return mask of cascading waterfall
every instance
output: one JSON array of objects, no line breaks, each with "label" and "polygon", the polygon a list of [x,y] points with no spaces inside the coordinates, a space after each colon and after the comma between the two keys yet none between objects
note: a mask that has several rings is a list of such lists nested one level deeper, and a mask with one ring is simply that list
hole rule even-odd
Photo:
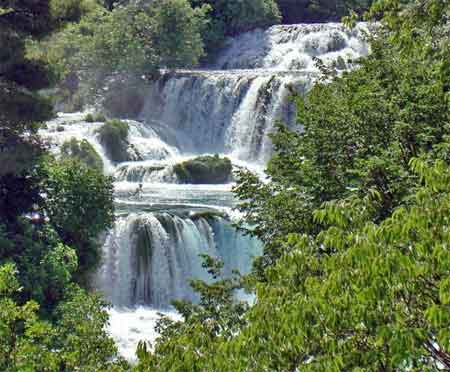
[{"label": "cascading waterfall", "polygon": [[358,24],[355,28],[350,30],[340,23],[321,24],[276,25],[266,30],[257,30],[242,34],[235,38],[230,39],[215,63],[213,68],[223,70],[246,69],[269,69],[281,71],[317,71],[314,61],[315,56],[321,58],[326,65],[334,65],[340,70],[348,68],[352,60],[368,53],[368,47],[363,37],[367,31],[367,25],[363,23]]},{"label": "cascading waterfall", "polygon": [[96,130],[104,123],[85,123],[85,113],[62,115],[40,133],[54,145],[54,152],[58,154],[58,146],[73,137],[88,140],[103,158],[106,173],[115,176],[115,191],[118,216],[115,226],[107,235],[103,247],[103,262],[95,276],[93,285],[112,303],[110,332],[115,338],[123,355],[133,359],[135,347],[140,340],[157,336],[152,330],[156,317],[156,309],[167,308],[174,299],[198,300],[188,282],[192,278],[210,280],[198,254],[206,254],[223,259],[225,274],[230,274],[234,268],[244,273],[250,270],[253,257],[261,253],[261,243],[236,231],[226,215],[235,204],[230,185],[184,185],[179,183],[173,171],[174,165],[198,154],[218,154],[230,156],[235,166],[245,166],[260,174],[272,151],[269,135],[274,129],[277,119],[293,127],[296,121],[296,105],[287,98],[294,92],[305,93],[320,75],[314,59],[319,57],[323,63],[340,71],[352,67],[352,60],[369,53],[363,38],[366,25],[362,24],[350,31],[339,24],[273,26],[267,30],[256,30],[228,40],[226,47],[219,55],[215,63],[202,70],[163,71],[160,79],[149,86],[145,106],[138,121],[127,120],[129,127],[128,142],[139,160],[116,164],[110,161],[98,140]]},{"label": "cascading waterfall", "polygon": [[195,301],[196,297],[189,284],[190,278],[209,280],[206,270],[202,267],[199,255],[204,253],[222,259],[225,265],[224,274],[230,274],[232,269],[237,269],[244,273],[250,269],[252,258],[261,253],[260,243],[256,240],[241,234],[226,219],[217,216],[199,217],[178,216],[170,213],[140,213],[120,218],[115,228],[109,235],[104,245],[104,262],[96,280],[97,287],[113,303],[118,306],[151,305],[160,308],[167,307],[172,300],[179,299]]},{"label": "cascading waterfall", "polygon": [[270,150],[265,141],[276,120],[280,120],[291,125],[295,124],[295,105],[285,98],[293,91],[304,92],[309,88],[312,80],[309,73],[288,74],[267,72],[261,73],[234,71],[225,73],[208,71],[197,71],[193,72],[176,72],[164,77],[150,88],[145,109],[142,114],[142,119],[151,122],[162,123],[176,132],[177,143],[184,153],[226,153],[243,160],[264,162],[268,158]]},{"label": "cascading waterfall", "polygon": [[317,77],[319,72],[314,60],[319,57],[325,65],[341,70],[351,67],[352,61],[368,52],[364,38],[365,24],[350,31],[340,24],[274,26],[265,31],[257,30],[229,40],[227,46],[210,69],[190,71],[165,72],[161,78],[150,87],[145,107],[140,118],[150,123],[159,123],[175,133],[177,144],[184,152],[196,153],[213,152],[225,153],[240,159],[264,164],[270,156],[271,146],[267,136],[273,131],[274,123],[279,120],[291,126],[296,122],[295,104],[286,98],[293,92],[303,93],[309,89]]},{"label": "cascading waterfall", "polygon": [[123,163],[117,167],[114,175],[117,181],[122,181],[136,183],[178,183],[178,178],[173,174],[173,169],[171,165],[163,165],[152,162],[131,162],[127,163]]}]

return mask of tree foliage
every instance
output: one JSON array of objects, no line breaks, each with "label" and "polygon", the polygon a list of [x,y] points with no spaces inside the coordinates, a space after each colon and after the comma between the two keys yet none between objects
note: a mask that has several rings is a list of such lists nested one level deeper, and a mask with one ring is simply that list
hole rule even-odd
[{"label": "tree foliage", "polygon": [[105,176],[97,170],[89,168],[76,160],[47,163],[45,169],[46,177],[43,181],[45,194],[43,209],[50,222],[59,234],[63,242],[76,248],[79,260],[78,274],[82,275],[96,267],[100,258],[100,249],[98,241],[99,234],[111,227],[114,221],[113,188],[112,179]]},{"label": "tree foliage", "polygon": [[[217,333],[202,344],[206,323],[204,319],[232,303],[232,299],[223,299],[211,309],[202,304],[200,309],[208,314],[195,323],[188,314],[186,324],[166,338],[160,339],[152,355],[140,350],[141,366],[151,360],[154,366],[177,366],[177,370],[255,371],[434,371],[450,368],[448,309],[449,286],[448,235],[450,199],[449,136],[450,123],[449,88],[449,2],[421,0],[413,1],[376,1],[370,15],[381,21],[371,39],[371,55],[358,61],[357,69],[340,75],[332,72],[322,78],[305,97],[297,97],[300,129],[292,130],[280,125],[274,137],[274,155],[268,166],[269,182],[263,183],[254,175],[241,171],[235,191],[241,199],[245,222],[254,225],[247,232],[261,238],[265,244],[264,255],[257,261],[252,281],[256,290],[256,303],[243,315],[236,316],[233,320],[243,319],[232,335]],[[213,299],[216,291],[209,287],[202,295]]]},{"label": "tree foliage", "polygon": [[82,370],[87,371],[119,371],[129,367],[118,357],[116,347],[105,331],[107,320],[106,304],[95,296],[89,295],[74,282],[81,281],[98,260],[99,250],[97,239],[100,232],[111,226],[113,219],[112,183],[110,179],[76,161],[59,163],[51,158],[37,133],[40,123],[53,115],[51,103],[37,92],[54,84],[56,74],[47,63],[31,52],[30,46],[53,31],[62,27],[65,22],[78,20],[82,12],[80,2],[74,1],[0,1],[0,252],[0,370],[9,372]]},{"label": "tree foliage", "polygon": [[[380,194],[374,190],[364,198],[354,197],[326,203],[314,213],[314,220],[324,227],[315,238],[304,234],[290,234],[287,238],[293,248],[266,271],[268,281],[257,285],[257,302],[243,318],[234,313],[232,320],[243,319],[239,329],[231,334],[216,333],[205,341],[206,318],[233,302],[230,298],[223,298],[210,309],[202,301],[203,318],[194,322],[188,312],[185,323],[173,329],[169,339],[160,340],[154,355],[159,366],[166,366],[167,370],[190,370],[251,371],[274,370],[335,371],[345,370],[366,371],[436,371],[442,366],[448,367],[449,348],[448,299],[449,254],[447,249],[450,199],[450,171],[447,163],[441,160],[430,163],[422,159],[415,159],[409,164],[419,180],[406,205],[397,207],[389,218],[378,224],[372,222],[372,214],[381,201]],[[212,299],[216,290],[209,287],[204,297]]]},{"label": "tree foliage", "polygon": [[[254,177],[243,174],[236,190],[243,200],[242,210],[256,227],[253,232],[267,243],[264,267],[278,257],[280,245],[276,242],[290,232],[303,232],[315,235],[320,227],[312,218],[312,212],[324,202],[356,194],[362,196],[374,187],[380,194],[382,202],[374,213],[374,221],[380,221],[389,216],[394,208],[404,202],[416,180],[409,167],[409,160],[424,153],[441,154],[447,143],[450,119],[448,105],[448,40],[438,39],[443,44],[429,49],[435,34],[424,32],[421,38],[412,37],[407,44],[405,35],[414,35],[407,26],[398,26],[398,31],[391,31],[388,25],[374,34],[371,43],[372,53],[360,61],[358,69],[334,77],[330,84],[330,75],[316,84],[306,97],[297,97],[300,129],[293,131],[281,126],[273,138],[275,153],[268,166],[272,182],[265,184],[260,182]],[[277,211],[276,205],[282,205],[283,209]],[[402,34],[400,27],[406,27]]]},{"label": "tree foliage", "polygon": [[165,0],[146,5],[131,2],[131,4],[116,6],[111,12],[98,5],[92,7],[78,23],[72,23],[68,25],[58,33],[54,34],[46,43],[50,48],[46,58],[59,68],[61,75],[66,76],[71,73],[76,73],[83,79],[97,78],[101,80],[106,76],[113,74],[122,73],[152,76],[158,73],[158,69],[165,67],[170,68],[194,66],[203,54],[203,45],[200,33],[207,9],[204,7],[193,10],[186,0]]},{"label": "tree foliage", "polygon": [[2,47],[0,53],[0,158],[2,165],[0,172],[0,178],[6,174],[19,173],[33,163],[32,159],[36,158],[42,148],[36,136],[23,136],[24,131],[36,132],[36,127],[34,123],[47,119],[51,116],[52,110],[50,103],[36,94],[36,90],[49,86],[50,78],[47,65],[37,60],[27,58],[25,47],[25,37],[33,36],[38,37],[48,32],[51,18],[49,1],[30,4],[20,1],[1,1],[0,8],[4,10],[0,17],[0,43]]},{"label": "tree foliage", "polygon": [[278,23],[281,19],[278,7],[274,0],[189,0],[193,7],[209,6],[211,10],[209,16],[208,22],[203,29],[203,38],[206,45],[207,52],[212,54],[220,48],[226,36],[231,36],[260,27],[266,27]]},{"label": "tree foliage", "polygon": [[99,172],[103,172],[103,162],[100,156],[96,151],[94,147],[86,140],[79,141],[73,138],[68,141],[64,142],[61,148],[61,158],[64,160],[74,159],[81,162],[87,166],[96,170]]},{"label": "tree foliage", "polygon": [[325,22],[335,21],[340,21],[342,17],[347,16],[352,12],[361,15],[371,7],[372,0],[277,0],[277,2],[283,17],[283,23],[293,24],[298,23]]},{"label": "tree foliage", "polygon": [[39,306],[37,302],[31,300],[21,305],[14,300],[14,296],[22,290],[16,276],[18,271],[13,264],[0,265],[0,367],[2,371],[12,372],[27,371],[46,371],[50,372],[63,370],[104,371],[123,371],[128,369],[127,364],[121,359],[117,357],[117,350],[112,340],[107,337],[104,329],[108,315],[101,300],[95,296],[87,295],[82,289],[72,288],[66,291],[65,297],[56,311],[57,320],[53,322],[41,319],[39,315]]}]

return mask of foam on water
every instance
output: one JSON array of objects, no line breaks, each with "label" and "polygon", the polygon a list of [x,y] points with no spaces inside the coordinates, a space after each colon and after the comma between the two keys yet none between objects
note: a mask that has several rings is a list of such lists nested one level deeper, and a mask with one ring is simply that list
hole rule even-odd
[{"label": "foam on water", "polygon": [[320,57],[328,66],[337,61],[337,67],[341,69],[348,68],[348,59],[354,59],[369,52],[364,37],[368,27],[363,22],[351,31],[339,23],[321,24],[275,25],[266,30],[261,29],[246,33],[234,38],[229,39],[226,47],[220,55],[214,67],[222,70],[237,69],[269,69],[287,71],[297,70],[308,71],[318,71],[312,58]]},{"label": "foam on water", "polygon": [[164,311],[142,306],[133,309],[116,307],[109,310],[109,320],[108,333],[115,339],[120,353],[123,357],[132,362],[136,361],[136,349],[139,342],[144,341],[153,345],[159,334],[154,329],[161,314],[175,320],[181,320],[180,316],[174,311]]}]

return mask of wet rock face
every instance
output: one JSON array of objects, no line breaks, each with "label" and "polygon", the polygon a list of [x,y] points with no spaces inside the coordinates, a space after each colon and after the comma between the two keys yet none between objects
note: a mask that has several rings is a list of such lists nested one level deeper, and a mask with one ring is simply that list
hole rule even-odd
[{"label": "wet rock face", "polygon": [[232,177],[232,163],[227,157],[221,158],[217,155],[215,156],[204,156],[183,162],[174,166],[174,171],[180,182],[192,184],[221,184],[228,183]]},{"label": "wet rock face", "polygon": [[145,81],[139,78],[133,77],[128,77],[124,78],[118,79],[109,82],[106,87],[105,93],[101,103],[102,108],[109,116],[130,119],[136,119],[139,115],[144,107],[147,87]]}]

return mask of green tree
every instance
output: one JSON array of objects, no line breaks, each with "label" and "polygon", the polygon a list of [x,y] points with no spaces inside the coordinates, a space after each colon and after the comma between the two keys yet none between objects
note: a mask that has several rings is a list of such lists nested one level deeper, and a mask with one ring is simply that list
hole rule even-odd
[{"label": "green tree", "polygon": [[73,21],[79,18],[79,3],[72,1],[9,1],[0,1],[0,137],[0,263],[0,370],[5,371],[58,371],[79,369],[85,371],[114,371],[125,370],[129,367],[117,357],[117,350],[105,331],[107,316],[104,303],[94,296],[90,296],[74,284],[74,275],[80,282],[83,274],[92,268],[98,253],[97,237],[99,233],[111,225],[113,218],[113,202],[111,180],[77,162],[58,163],[43,159],[49,157],[37,134],[39,124],[52,116],[52,107],[49,101],[39,96],[38,91],[49,86],[57,75],[30,50],[29,46],[55,29],[63,26],[64,21]]},{"label": "green tree", "polygon": [[[346,197],[355,194],[364,195],[373,187],[381,194],[382,202],[374,213],[374,221],[381,221],[392,213],[393,209],[404,202],[417,179],[410,171],[409,160],[426,152],[436,153],[449,134],[450,113],[448,107],[448,63],[449,38],[440,38],[443,19],[436,19],[431,27],[426,19],[422,24],[419,17],[414,27],[421,30],[420,37],[410,30],[409,19],[414,16],[414,8],[406,8],[412,15],[405,22],[399,19],[391,21],[392,15],[387,16],[386,26],[374,33],[371,42],[372,54],[358,62],[358,69],[339,76],[332,74],[316,84],[306,97],[298,97],[299,122],[303,126],[301,131],[291,131],[281,126],[273,138],[275,153],[268,166],[268,173],[273,181],[265,185],[252,176],[242,174],[236,191],[245,202],[241,206],[249,221],[257,225],[252,231],[266,243],[266,254],[260,260],[261,270],[273,263],[285,249],[280,243],[289,231],[316,235],[319,225],[312,220],[312,211],[318,208],[323,202]],[[397,24],[394,32],[390,24]],[[441,18],[445,19],[445,12],[441,12]]]},{"label": "green tree", "polygon": [[211,9],[208,22],[204,25],[202,34],[208,54],[214,55],[222,45],[226,36],[231,36],[260,27],[267,27],[277,23],[281,20],[281,16],[275,0],[190,0],[190,2],[195,8],[207,5]]},{"label": "green tree", "polygon": [[73,159],[77,160],[81,162],[87,166],[98,171],[99,172],[103,172],[103,162],[100,156],[96,151],[94,147],[86,140],[78,141],[74,138],[70,140],[65,142],[61,147],[61,158],[64,160]]},{"label": "green tree", "polygon": [[[357,68],[340,76],[330,70],[305,97],[297,97],[301,130],[293,131],[281,126],[273,137],[274,155],[268,166],[269,182],[263,183],[254,175],[242,172],[235,191],[241,199],[246,222],[254,225],[248,232],[261,238],[265,244],[264,254],[256,264],[256,301],[232,335],[219,333],[202,344],[205,321],[186,322],[188,328],[161,339],[150,357],[140,348],[141,360],[171,369],[168,360],[180,370],[251,371],[434,371],[450,367],[448,308],[449,287],[448,220],[450,204],[450,143],[448,2],[418,0],[412,2],[389,0],[375,2],[371,15],[382,21],[371,37],[371,54],[357,62]],[[202,308],[210,317],[221,307],[230,305],[229,299],[220,299],[212,309]],[[210,288],[202,294],[213,299],[215,291]]]},{"label": "green tree", "polygon": [[34,301],[28,301],[22,305],[17,304],[14,298],[21,289],[19,282],[16,277],[17,271],[13,264],[0,265],[0,369],[5,372],[34,371],[46,371],[50,372],[63,370],[104,371],[124,371],[129,369],[127,363],[118,357],[116,347],[105,331],[108,315],[104,308],[104,303],[96,297],[88,295],[80,289],[72,288],[65,295],[65,299],[58,308],[57,319],[54,323],[39,318],[39,305]]},{"label": "green tree", "polygon": [[170,68],[190,67],[198,64],[199,60],[204,54],[204,47],[202,37],[200,32],[203,28],[205,24],[205,17],[209,9],[206,5],[193,10],[188,1],[184,0],[164,0],[155,3],[149,8],[153,30],[153,35],[152,39],[155,46],[155,51],[160,60],[160,66]]},{"label": "green tree", "polygon": [[64,243],[74,247],[77,253],[79,263],[77,273],[78,279],[83,280],[88,272],[95,268],[99,261],[101,252],[98,241],[99,234],[111,227],[114,221],[113,186],[112,179],[105,176],[96,170],[90,168],[75,160],[60,162],[47,162],[45,169],[46,176],[43,181],[43,188],[46,194],[43,207],[44,212]]},{"label": "green tree", "polygon": [[362,371],[435,371],[442,367],[449,368],[449,346],[448,300],[450,293],[448,283],[449,253],[447,248],[450,199],[450,173],[448,164],[440,160],[429,165],[423,160],[416,159],[410,163],[420,179],[406,206],[397,207],[391,216],[379,224],[372,223],[372,211],[377,209],[382,200],[376,190],[361,199],[357,197],[328,203],[315,212],[315,220],[324,227],[314,240],[307,235],[291,234],[288,238],[293,247],[290,253],[283,256],[267,273],[268,282],[257,287],[258,300],[247,315],[249,322],[234,339],[215,348],[217,357],[206,362],[206,370],[244,370],[249,371],[272,370],[333,371],[349,370]]},{"label": "green tree", "polygon": [[3,224],[0,228],[0,263],[7,262],[13,262],[19,271],[16,277],[19,281],[22,289],[17,294],[17,299],[21,304],[32,299],[41,305],[41,310],[49,314],[63,297],[66,290],[72,279],[72,274],[76,271],[78,263],[77,255],[74,249],[62,244],[54,230],[41,219],[42,216],[36,214],[33,221],[23,219],[16,223],[13,231],[8,231]]},{"label": "green tree", "polygon": [[281,11],[283,18],[283,23],[287,23],[291,24],[296,23],[326,22],[335,21],[340,21],[342,17],[349,15],[352,12],[356,12],[356,14],[361,15],[371,7],[372,0],[276,0]]},{"label": "green tree", "polygon": [[60,68],[63,75],[73,71],[86,76],[97,76],[101,77],[115,73],[145,74],[151,77],[156,74],[161,67],[184,67],[197,64],[198,59],[203,53],[203,47],[200,32],[203,25],[206,8],[192,9],[186,0],[166,0],[145,6],[132,3],[116,7],[110,12],[99,6],[92,6],[79,23],[71,23],[47,41],[47,45],[53,45],[46,57]]},{"label": "green tree", "polygon": [[37,95],[36,91],[49,85],[50,79],[48,68],[44,63],[27,58],[25,48],[25,37],[38,37],[48,32],[48,26],[51,18],[48,0],[34,4],[18,1],[1,1],[0,6],[0,43],[2,47],[0,53],[0,158],[2,165],[0,172],[1,178],[7,174],[17,174],[31,166],[41,150],[39,142],[35,135],[24,137],[23,133],[30,130],[33,135],[37,129],[34,123],[50,118],[52,111],[50,103]]}]

